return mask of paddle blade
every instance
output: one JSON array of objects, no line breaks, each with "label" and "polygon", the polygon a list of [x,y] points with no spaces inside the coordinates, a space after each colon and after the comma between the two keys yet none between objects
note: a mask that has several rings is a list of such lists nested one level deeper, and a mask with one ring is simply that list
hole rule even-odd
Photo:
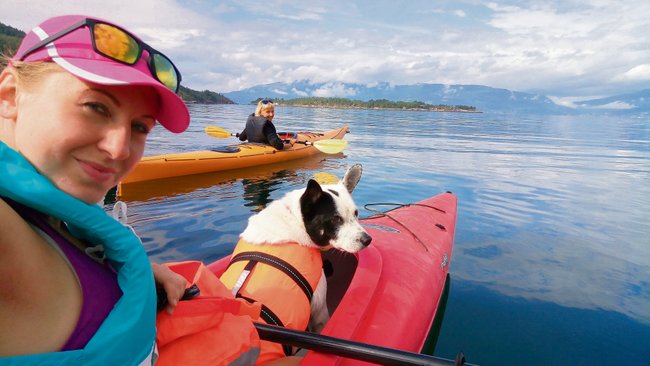
[{"label": "paddle blade", "polygon": [[331,173],[323,172],[318,172],[318,173],[313,174],[312,179],[316,180],[319,184],[324,185],[331,185],[336,184],[340,181],[339,180],[337,176]]},{"label": "paddle blade", "polygon": [[222,128],[221,128],[214,126],[207,126],[205,129],[205,133],[210,136],[220,138],[228,138],[232,136],[232,134],[228,131]]},{"label": "paddle blade", "polygon": [[348,140],[338,139],[329,139],[316,141],[312,145],[320,151],[327,154],[334,154],[339,153],[345,149],[348,143]]}]

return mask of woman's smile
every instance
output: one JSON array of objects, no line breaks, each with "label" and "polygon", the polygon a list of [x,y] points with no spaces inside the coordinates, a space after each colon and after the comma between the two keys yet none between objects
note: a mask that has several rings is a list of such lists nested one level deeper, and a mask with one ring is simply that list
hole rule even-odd
[{"label": "woman's smile", "polygon": [[83,171],[91,178],[99,183],[107,183],[115,180],[117,170],[109,167],[104,166],[100,164],[89,161],[82,160],[78,160],[79,163]]}]

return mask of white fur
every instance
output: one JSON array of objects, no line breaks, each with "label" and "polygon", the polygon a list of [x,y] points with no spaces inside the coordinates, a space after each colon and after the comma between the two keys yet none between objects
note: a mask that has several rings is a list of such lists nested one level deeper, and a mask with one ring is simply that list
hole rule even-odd
[{"label": "white fur", "polygon": [[[305,191],[305,188],[289,192],[280,199],[273,202],[259,213],[249,218],[248,224],[240,237],[252,244],[259,244],[271,245],[285,243],[295,243],[309,247],[320,247],[311,240],[304,225],[300,205],[300,199]],[[361,172],[361,165],[354,165],[346,174],[342,181],[333,185],[321,185],[322,191],[335,190],[339,195],[332,195],[338,209],[338,213],[344,220],[338,231],[337,239],[330,241],[329,246],[348,252],[357,252],[365,247],[360,241],[362,236],[366,233],[355,214],[356,206],[351,196],[351,192],[360,178]],[[329,314],[326,304],[327,281],[325,275],[323,274],[314,292],[311,303],[310,330],[320,332],[329,318]]]},{"label": "white fur", "polygon": [[[305,188],[289,192],[282,198],[273,202],[259,213],[249,218],[247,227],[240,236],[251,244],[274,244],[288,242],[294,242],[309,247],[318,247],[312,241],[307,232],[303,222],[300,206],[300,198],[304,192]],[[334,247],[349,252],[357,252],[365,247],[359,242],[360,237],[365,231],[355,215],[356,206],[350,194],[342,182],[334,185],[321,185],[324,191],[333,190],[338,192],[338,196],[333,196],[337,204],[340,216],[344,218],[344,223],[341,227],[338,234],[338,240],[328,243]]]},{"label": "white fur", "polygon": [[247,228],[241,233],[240,237],[252,244],[274,244],[286,242],[295,242],[310,247],[315,246],[307,233],[302,218],[299,199],[306,189],[302,189],[289,192],[279,200],[274,201],[262,211],[249,218]]}]

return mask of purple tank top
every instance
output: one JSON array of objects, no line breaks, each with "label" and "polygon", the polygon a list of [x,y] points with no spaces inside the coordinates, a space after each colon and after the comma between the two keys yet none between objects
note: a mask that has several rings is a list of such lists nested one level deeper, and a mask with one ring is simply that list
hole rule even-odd
[{"label": "purple tank top", "polygon": [[47,223],[43,214],[23,205],[2,197],[22,218],[36,226],[48,235],[58,246],[68,260],[77,276],[82,290],[82,307],[78,321],[73,332],[60,351],[83,349],[98,329],[123,294],[119,287],[115,271],[107,265],[98,262],[83,252]]}]

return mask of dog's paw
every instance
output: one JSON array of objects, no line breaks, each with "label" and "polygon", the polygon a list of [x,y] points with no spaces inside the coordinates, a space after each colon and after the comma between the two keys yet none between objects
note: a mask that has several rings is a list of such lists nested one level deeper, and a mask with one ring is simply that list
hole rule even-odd
[{"label": "dog's paw", "polygon": [[[315,333],[320,334],[324,328],[327,322],[327,321],[323,322],[320,322],[312,324],[312,322],[310,322],[309,327],[308,326],[309,331]],[[329,320],[329,316],[327,317],[328,319],[326,320]]]}]

